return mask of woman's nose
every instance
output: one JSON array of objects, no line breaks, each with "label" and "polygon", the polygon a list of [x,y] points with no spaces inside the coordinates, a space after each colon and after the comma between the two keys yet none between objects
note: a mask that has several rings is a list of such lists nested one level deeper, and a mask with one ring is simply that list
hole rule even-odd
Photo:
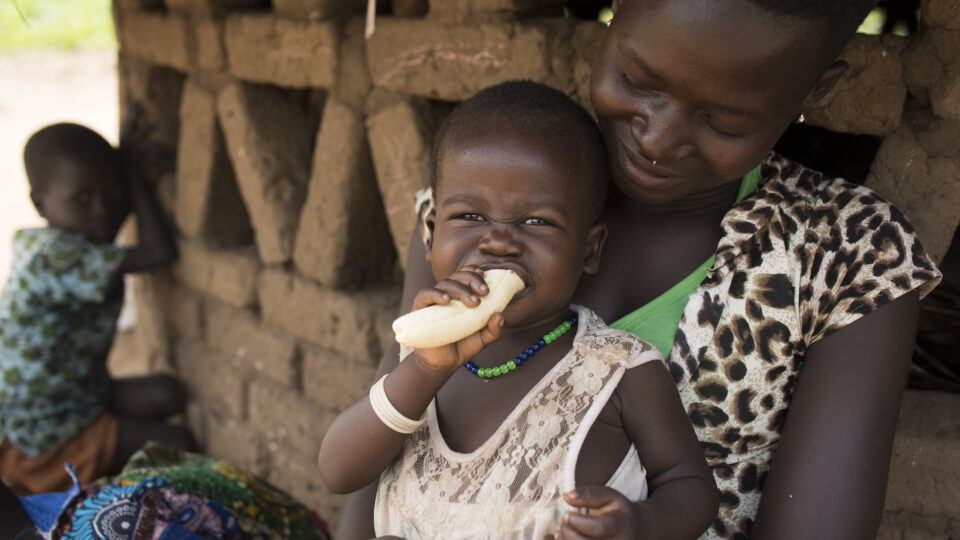
[{"label": "woman's nose", "polygon": [[499,257],[510,256],[517,256],[522,254],[522,247],[516,239],[509,229],[509,225],[494,225],[491,229],[488,234],[484,235],[479,244],[479,249],[482,253]]},{"label": "woman's nose", "polygon": [[688,140],[689,128],[682,112],[678,107],[670,104],[664,104],[649,110],[644,114],[635,116],[632,120],[630,127],[632,135],[639,146],[639,150],[645,158],[653,162],[666,162],[684,157],[690,153],[691,147]]}]

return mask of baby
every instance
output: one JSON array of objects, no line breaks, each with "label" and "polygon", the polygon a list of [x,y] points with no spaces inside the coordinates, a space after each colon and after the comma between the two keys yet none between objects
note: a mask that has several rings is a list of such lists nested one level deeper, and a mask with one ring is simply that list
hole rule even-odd
[{"label": "baby", "polygon": [[[71,482],[62,465],[72,463],[83,483],[119,469],[127,457],[151,438],[182,449],[194,445],[185,428],[165,425],[162,419],[181,410],[185,400],[181,386],[166,375],[113,381],[107,373],[106,360],[123,300],[123,274],[150,270],[170,263],[176,256],[175,246],[152,193],[137,174],[127,174],[122,153],[89,128],[73,124],[58,124],[45,127],[31,136],[23,153],[33,204],[48,226],[17,231],[13,241],[13,269],[0,297],[0,475],[5,483],[22,494],[66,489]],[[112,244],[131,207],[137,218],[139,243],[131,249]],[[145,132],[132,114],[124,130],[123,145],[143,139]]]},{"label": "baby", "polygon": [[605,153],[598,129],[588,113],[562,93],[532,82],[508,82],[486,89],[456,108],[441,127],[435,148],[433,188],[437,205],[429,257],[437,284],[416,294],[413,309],[459,301],[473,307],[489,292],[481,272],[498,267],[516,272],[526,284],[501,314],[493,315],[482,330],[453,344],[436,348],[401,351],[402,362],[332,424],[320,449],[322,479],[335,492],[351,492],[379,479],[374,521],[377,534],[410,538],[696,537],[712,522],[718,507],[714,481],[658,351],[632,335],[609,328],[589,309],[569,304],[582,274],[598,271],[607,228],[599,221],[608,180]]}]

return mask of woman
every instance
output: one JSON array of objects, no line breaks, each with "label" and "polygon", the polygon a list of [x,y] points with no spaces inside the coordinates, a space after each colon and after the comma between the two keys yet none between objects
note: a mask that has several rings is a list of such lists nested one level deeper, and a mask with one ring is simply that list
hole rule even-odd
[{"label": "woman", "polygon": [[[875,2],[820,0],[621,0],[593,67],[591,99],[606,139],[616,187],[604,216],[610,233],[599,273],[583,282],[575,299],[618,327],[637,333],[669,353],[668,364],[721,489],[721,512],[706,536],[720,538],[873,538],[879,525],[898,410],[908,371],[920,298],[940,280],[902,213],[866,189],[825,177],[770,153],[774,144],[803,107],[822,101],[848,66],[835,58]],[[372,488],[353,496],[342,519],[341,538],[368,535]],[[403,310],[409,309],[411,292],[433,283],[421,244],[414,241],[408,261]],[[396,363],[397,350],[385,354],[382,372]],[[429,240],[429,202],[425,207],[425,240]]]}]

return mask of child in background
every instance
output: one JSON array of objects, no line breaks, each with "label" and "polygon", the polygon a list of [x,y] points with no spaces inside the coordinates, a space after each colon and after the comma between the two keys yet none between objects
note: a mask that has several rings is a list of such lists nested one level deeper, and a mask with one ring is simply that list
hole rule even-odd
[{"label": "child in background", "polygon": [[414,538],[525,538],[562,537],[696,538],[711,523],[719,507],[714,482],[673,383],[656,350],[633,335],[608,328],[592,311],[569,303],[582,274],[598,271],[607,227],[598,221],[608,180],[605,153],[598,129],[588,113],[560,92],[532,82],[509,82],[485,90],[456,108],[439,131],[434,157],[434,189],[437,205],[429,257],[437,284],[416,294],[414,310],[455,300],[474,307],[488,291],[481,271],[497,267],[513,270],[524,280],[525,288],[479,332],[447,347],[401,351],[402,362],[337,419],[326,434],[320,453],[321,476],[333,492],[351,492],[379,479],[374,521],[377,534]]},{"label": "child in background", "polygon": [[[0,477],[18,493],[34,493],[66,489],[71,484],[63,463],[73,463],[83,483],[119,469],[129,456],[151,438],[185,450],[194,446],[187,429],[162,423],[165,418],[182,410],[185,394],[177,380],[163,375],[112,381],[105,366],[123,300],[123,274],[150,270],[169,264],[176,256],[175,244],[152,193],[141,174],[128,174],[123,154],[90,129],[74,124],[53,124],[30,136],[23,153],[33,203],[48,227],[20,230],[13,237],[13,268],[0,300]],[[112,244],[131,207],[137,218],[139,243],[130,249]],[[128,116],[121,140],[124,152],[144,138],[146,132],[133,114]]]}]

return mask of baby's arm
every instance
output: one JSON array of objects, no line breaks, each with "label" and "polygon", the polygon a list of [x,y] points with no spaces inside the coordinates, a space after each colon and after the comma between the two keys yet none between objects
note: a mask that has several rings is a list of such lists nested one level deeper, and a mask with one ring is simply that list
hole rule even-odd
[{"label": "baby's arm", "polygon": [[628,435],[637,449],[642,465],[647,469],[650,497],[645,501],[633,503],[611,488],[590,486],[581,487],[564,496],[571,506],[589,509],[589,515],[572,512],[565,517],[561,538],[595,537],[600,538],[642,538],[673,539],[696,538],[711,524],[717,513],[719,501],[715,483],[689,420],[684,411],[674,383],[661,362],[650,362],[627,371],[616,392],[622,405],[622,418]]},{"label": "baby's arm", "polygon": [[[160,208],[153,189],[148,184],[148,180],[157,180],[146,176],[155,177],[162,173],[158,170],[162,166],[159,156],[150,154],[147,138],[150,129],[143,120],[143,114],[139,107],[134,106],[127,112],[121,134],[121,153],[128,164],[126,168],[131,197],[132,209],[136,216],[138,244],[129,250],[120,268],[121,273],[129,273],[147,271],[169,264],[176,259],[177,251],[172,231]],[[134,160],[145,160],[148,166],[136,166]]]},{"label": "baby's arm", "polygon": [[[373,482],[398,455],[407,436],[388,428],[374,412],[369,396],[364,396],[338,417],[327,431],[320,448],[319,462],[321,477],[329,489],[337,494],[355,491]],[[502,326],[502,317],[498,314],[490,318],[485,328],[457,343],[437,348],[417,350],[391,371],[384,381],[384,390],[389,401],[404,416],[411,419],[419,419],[442,386],[468,360],[474,357],[499,336]],[[454,298],[473,308],[479,303],[479,296],[485,296],[488,290],[478,272],[464,269],[436,285],[420,292],[414,301],[414,310],[437,304],[446,305]]]}]

